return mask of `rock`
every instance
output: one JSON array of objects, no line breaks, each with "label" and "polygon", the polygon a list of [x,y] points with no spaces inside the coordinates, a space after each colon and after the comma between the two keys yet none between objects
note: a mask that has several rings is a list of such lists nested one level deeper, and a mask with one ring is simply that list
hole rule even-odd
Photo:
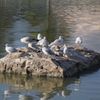
[{"label": "rock", "polygon": [[9,59],[9,54],[4,57],[0,59],[0,72],[3,73],[19,74],[23,74],[39,76],[52,77],[69,77],[84,70],[84,69],[88,69],[98,64],[99,64],[100,58],[100,54],[91,50],[86,49],[88,48],[80,47],[68,46],[73,52],[73,54],[69,57],[68,58],[61,55],[56,51],[54,52],[58,54],[58,56],[48,55],[50,56],[46,59],[44,58],[44,54],[41,52],[36,52],[39,50],[33,50],[29,48],[23,47],[17,49],[23,51],[21,52],[12,53],[12,57],[10,58]]}]

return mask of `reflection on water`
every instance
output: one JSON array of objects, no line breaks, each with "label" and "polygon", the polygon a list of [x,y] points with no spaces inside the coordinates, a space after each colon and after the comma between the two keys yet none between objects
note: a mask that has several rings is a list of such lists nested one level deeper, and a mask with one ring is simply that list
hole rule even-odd
[{"label": "reflection on water", "polygon": [[[83,43],[82,46],[84,46],[90,49],[100,52],[100,38],[99,40],[100,34],[100,0],[0,0],[0,53],[0,57],[4,57],[7,53],[5,52],[4,45],[7,43],[14,47],[20,47],[25,46],[24,44],[20,42],[20,38],[24,37],[25,36],[30,36],[36,38],[37,34],[40,33],[44,36],[46,36],[48,41],[52,41],[60,35],[64,36],[65,38],[65,42],[69,43],[70,44],[75,45],[74,41],[77,35],[81,35],[83,39]],[[64,99],[61,97],[67,97],[68,100],[73,100],[73,98],[79,100],[84,100],[84,96],[86,100],[98,100],[100,99],[99,94],[100,90],[99,86],[100,82],[99,83],[100,77],[99,71],[95,73],[94,73],[89,76],[90,75],[83,76],[78,79],[76,78],[70,78],[64,79],[50,78],[30,77],[14,75],[13,76],[8,74],[6,75],[0,75],[0,100],[9,100],[7,99],[14,100],[32,100],[36,99],[47,100],[49,99],[54,100],[59,100]]]},{"label": "reflection on water", "polygon": [[8,90],[4,90],[4,98],[9,98],[13,99],[9,96],[15,94],[16,94],[16,98],[18,95],[19,99],[20,100],[33,100],[33,98],[41,98],[41,100],[43,100],[51,98],[57,95],[65,96],[70,95],[71,92],[70,87],[66,88],[67,86],[71,84],[75,84],[79,85],[80,84],[80,80],[76,78],[71,78],[65,79],[57,78],[59,79],[55,78],[51,78],[39,77],[31,77],[23,76],[15,75],[5,74],[7,75],[0,74],[0,83],[8,84]]},{"label": "reflection on water", "polygon": [[33,97],[28,95],[19,95],[19,100],[33,100]]}]

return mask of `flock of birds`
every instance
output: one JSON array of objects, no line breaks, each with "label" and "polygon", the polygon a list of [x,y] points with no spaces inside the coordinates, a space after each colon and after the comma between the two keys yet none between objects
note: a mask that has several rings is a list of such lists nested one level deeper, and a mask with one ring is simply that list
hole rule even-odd
[{"label": "flock of birds", "polygon": [[[71,51],[69,50],[67,44],[63,44],[65,45],[62,44],[64,43],[64,38],[61,36],[59,36],[59,38],[54,40],[53,42],[49,43],[46,38],[47,37],[43,37],[40,33],[37,35],[37,39],[30,37],[24,37],[19,40],[23,43],[26,43],[28,47],[33,49],[33,48],[37,49],[41,49],[41,50],[46,56],[47,59],[48,55],[57,55],[52,51],[51,47],[52,49],[52,46],[56,46],[56,48],[63,52],[63,54],[68,56],[73,52],[69,52]],[[20,52],[15,48],[8,45],[10,44],[6,44],[5,46],[5,50],[10,54],[10,58],[12,55],[12,53],[16,52]],[[81,45],[82,43],[82,38],[79,36],[78,36],[75,41],[75,42],[77,45]],[[63,45],[62,47],[61,45]]]}]

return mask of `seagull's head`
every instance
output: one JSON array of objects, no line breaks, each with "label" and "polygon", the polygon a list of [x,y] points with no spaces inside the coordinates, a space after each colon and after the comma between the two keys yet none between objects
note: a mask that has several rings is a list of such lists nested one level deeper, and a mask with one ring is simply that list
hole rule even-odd
[{"label": "seagull's head", "polygon": [[66,39],[62,36],[59,36],[59,39]]},{"label": "seagull's head", "polygon": [[64,47],[67,47],[67,44],[64,44]]},{"label": "seagull's head", "polygon": [[39,33],[38,36],[41,36],[41,33]]},{"label": "seagull's head", "polygon": [[59,36],[59,39],[62,39],[62,36]]},{"label": "seagull's head", "polygon": [[6,44],[5,47],[9,47],[9,44]]},{"label": "seagull's head", "polygon": [[46,39],[46,37],[42,38],[45,39]]}]

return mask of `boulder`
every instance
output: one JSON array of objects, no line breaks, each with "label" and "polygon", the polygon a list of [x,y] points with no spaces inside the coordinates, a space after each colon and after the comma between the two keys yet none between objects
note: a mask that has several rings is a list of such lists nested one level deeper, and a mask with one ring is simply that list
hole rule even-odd
[{"label": "boulder", "polygon": [[19,74],[23,74],[39,76],[54,77],[69,77],[74,75],[80,72],[90,68],[94,66],[99,64],[100,58],[100,54],[91,50],[86,49],[88,48],[82,47],[77,47],[69,45],[69,49],[74,53],[68,57],[64,56],[62,53],[54,50],[57,55],[58,56],[53,55],[49,55],[48,58],[45,58],[45,56],[41,51],[24,47],[18,48],[16,48],[22,52],[20,52],[12,53],[12,57],[10,57],[10,54],[8,54],[4,57],[0,59],[0,72],[2,73]]}]

